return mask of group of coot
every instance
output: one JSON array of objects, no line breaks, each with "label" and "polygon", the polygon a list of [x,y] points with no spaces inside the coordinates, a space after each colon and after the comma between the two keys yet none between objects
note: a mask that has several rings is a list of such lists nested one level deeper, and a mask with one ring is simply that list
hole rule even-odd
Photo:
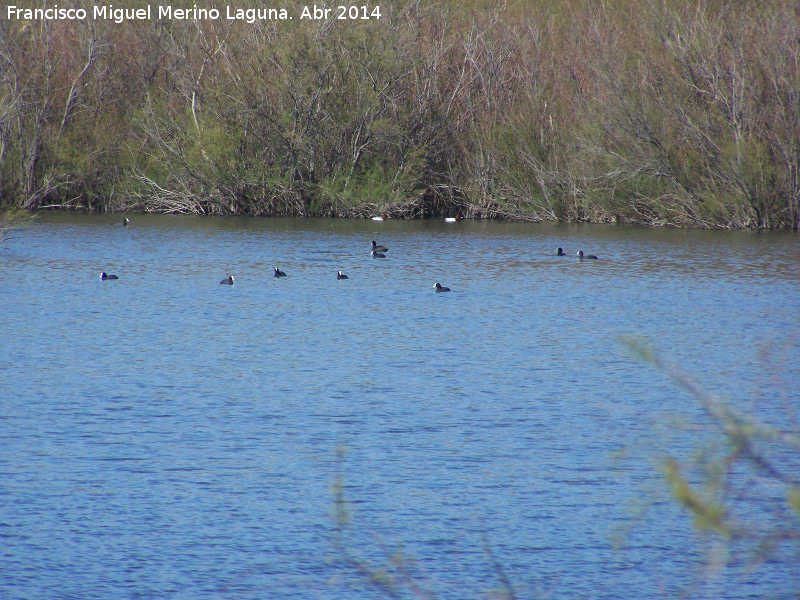
[{"label": "group of coot", "polygon": [[[384,245],[379,245],[373,240],[370,254],[375,258],[385,258],[388,247]],[[581,249],[577,254],[580,260],[589,259],[598,259],[597,255],[589,254],[585,254]],[[451,291],[449,287],[442,286],[438,281],[432,287],[438,293]],[[234,285],[234,275],[229,275],[228,277],[220,281],[220,285]],[[120,278],[116,275],[108,274],[102,271],[101,276],[101,280],[115,280]],[[285,277],[288,275],[276,266],[274,269],[274,277],[279,278]],[[337,273],[337,280],[349,279],[349,277],[340,270]],[[557,247],[556,256],[567,256],[562,247]],[[121,225],[128,226],[130,222],[127,216]]]},{"label": "group of coot", "polygon": [[[374,258],[386,258],[385,252],[388,252],[388,247],[383,245],[378,245],[374,239],[372,242],[372,249],[370,253]],[[220,285],[233,285],[234,281],[234,277],[230,274],[227,278],[220,281]],[[288,276],[285,272],[276,267],[274,269],[274,277],[279,278]],[[337,280],[349,279],[349,277],[340,270],[337,273]],[[450,291],[449,288],[442,288],[440,284],[436,284],[437,291]]]},{"label": "group of coot", "polygon": [[[581,250],[575,254],[582,260],[585,259],[598,259],[597,255],[590,254],[586,254]],[[567,255],[560,246],[557,249],[556,255],[561,256],[567,256]]]},{"label": "group of coot", "polygon": [[[372,242],[372,249],[370,253],[374,258],[385,258],[388,247],[384,245],[378,245],[374,239]],[[233,275],[229,275],[228,277],[220,281],[220,285],[234,285],[235,280]],[[115,280],[120,278],[116,275],[108,274],[102,271],[101,276],[101,280]],[[287,277],[287,274],[276,266],[274,269],[274,277],[277,278]],[[449,292],[450,288],[442,286],[438,281],[433,286],[437,292]],[[350,278],[340,270],[337,273],[337,280],[343,280]],[[130,222],[127,217],[122,223],[123,226],[128,226]]]}]

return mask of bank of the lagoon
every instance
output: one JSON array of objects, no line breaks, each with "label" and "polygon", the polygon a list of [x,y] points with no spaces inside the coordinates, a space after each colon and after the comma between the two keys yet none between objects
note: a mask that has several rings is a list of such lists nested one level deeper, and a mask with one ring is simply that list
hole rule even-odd
[{"label": "bank of the lagoon", "polygon": [[[631,354],[621,337],[643,339],[737,409],[797,436],[793,411],[800,406],[797,315],[800,308],[800,244],[792,232],[734,232],[473,221],[207,218],[135,214],[126,228],[120,216],[45,213],[0,245],[0,390],[0,472],[0,596],[9,600],[87,598],[372,598],[385,596],[371,577],[396,558],[420,587],[446,599],[483,598],[511,583],[518,598],[704,598],[794,598],[800,588],[797,544],[789,540],[762,563],[742,551],[744,539],[729,539],[730,566],[708,564],[722,538],[699,533],[692,518],[675,502],[657,465],[672,454],[693,478],[692,459],[719,435],[695,397]],[[729,509],[745,525],[790,523],[784,485],[741,464],[729,477],[735,495]],[[798,473],[798,455],[776,439],[756,446],[781,473]],[[336,504],[341,483],[350,520],[343,532]],[[344,557],[357,556],[370,564],[360,575]],[[372,240],[388,247],[385,259],[371,257]],[[442,295],[431,287],[437,281],[453,290]],[[600,258],[580,261],[579,249]],[[120,277],[101,281],[101,271]]]},{"label": "bank of the lagoon", "polygon": [[599,5],[591,0],[476,2],[446,0],[424,3],[388,0],[375,4],[331,6],[290,2],[280,6],[210,5],[96,6],[82,22],[68,6],[32,9],[9,6],[0,25],[0,63],[9,80],[0,121],[0,207],[31,209],[56,206],[106,212],[132,211],[200,214],[296,216],[365,215],[371,210],[406,216],[464,216],[563,222],[612,222],[718,228],[793,229],[800,227],[800,101],[800,16],[796,3],[779,0],[745,3],[708,1],[697,5],[671,0],[649,4],[628,0]]}]

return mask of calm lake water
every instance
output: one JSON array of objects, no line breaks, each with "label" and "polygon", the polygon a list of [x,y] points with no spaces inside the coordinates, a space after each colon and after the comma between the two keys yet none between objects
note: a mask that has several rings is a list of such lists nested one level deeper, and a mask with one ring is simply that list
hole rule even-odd
[{"label": "calm lake water", "polygon": [[[777,426],[798,433],[799,383],[800,238],[792,233],[712,232],[497,223],[205,218],[133,216],[131,227],[120,227],[118,217],[47,214],[0,245],[0,586],[3,599],[218,598],[354,599],[387,597],[345,563],[345,554],[383,569],[398,552],[419,587],[447,599],[496,597],[502,572],[521,598],[674,598],[688,591],[698,598],[795,598],[800,585],[797,553],[785,552],[752,570],[741,564],[701,579],[708,541],[695,534],[690,518],[670,502],[656,466],[667,451],[687,462],[717,430],[679,425],[707,423],[696,401],[665,376],[634,358],[619,339],[640,336],[708,389]],[[350,520],[343,531],[336,527],[336,482],[342,482]],[[372,239],[389,246],[386,259],[369,256]],[[602,258],[580,262],[574,255],[580,248]],[[119,275],[118,281],[100,281],[101,270]],[[453,289],[436,295],[435,281]],[[234,286],[218,285],[232,273]],[[289,277],[272,277],[276,265]],[[571,256],[553,255],[561,245]]]}]

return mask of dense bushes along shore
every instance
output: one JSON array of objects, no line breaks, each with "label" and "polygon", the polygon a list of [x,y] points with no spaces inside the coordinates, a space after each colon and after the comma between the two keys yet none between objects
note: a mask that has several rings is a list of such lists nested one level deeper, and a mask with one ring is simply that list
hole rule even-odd
[{"label": "dense bushes along shore", "polygon": [[[800,222],[800,4],[793,1],[683,3],[671,0],[600,3],[584,0],[481,2],[435,0],[380,2],[380,19],[300,20],[302,5],[287,7],[294,20],[114,20],[0,20],[0,206],[31,209],[46,207],[221,214],[363,216],[384,212],[395,217],[450,215],[542,221],[609,221],[701,227],[799,228]],[[247,8],[270,8],[269,1],[247,0]],[[127,8],[146,7],[147,1],[127,1]],[[73,2],[91,12],[89,1]]]}]

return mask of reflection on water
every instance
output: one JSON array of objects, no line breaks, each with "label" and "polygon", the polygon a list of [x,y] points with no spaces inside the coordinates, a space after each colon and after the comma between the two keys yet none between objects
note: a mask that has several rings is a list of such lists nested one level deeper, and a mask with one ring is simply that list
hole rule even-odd
[{"label": "reflection on water", "polygon": [[[336,540],[332,485],[340,471],[335,450],[344,446],[343,476],[354,519],[350,542],[374,561],[400,543],[422,580],[442,598],[482,597],[499,586],[483,545],[486,539],[521,596],[623,598],[674,597],[693,581],[699,554],[688,520],[669,503],[656,506],[617,550],[612,535],[631,520],[636,498],[647,497],[658,479],[648,452],[622,464],[611,457],[622,448],[640,448],[665,412],[699,416],[691,398],[631,358],[618,342],[621,335],[645,336],[714,390],[749,403],[764,383],[759,347],[798,336],[800,249],[796,235],[502,223],[202,218],[135,216],[127,229],[112,218],[50,214],[0,247],[3,405],[0,433],[0,533],[3,537],[0,595],[5,598],[375,598],[331,560]],[[716,579],[696,590],[699,597],[789,596],[799,583],[795,570],[772,563],[752,573]],[[763,417],[784,424],[786,403],[797,406],[797,386],[789,386],[780,406],[763,397],[752,407]],[[784,381],[800,381],[797,360],[782,363]],[[386,259],[370,257],[372,239],[389,247]],[[577,261],[577,250],[599,255],[598,261]],[[433,292],[435,280],[453,289],[448,295]],[[100,271],[117,273],[119,281],[100,281]],[[235,285],[218,285],[230,273]],[[276,265],[288,274],[274,279]],[[561,245],[570,256],[554,256]]]}]

